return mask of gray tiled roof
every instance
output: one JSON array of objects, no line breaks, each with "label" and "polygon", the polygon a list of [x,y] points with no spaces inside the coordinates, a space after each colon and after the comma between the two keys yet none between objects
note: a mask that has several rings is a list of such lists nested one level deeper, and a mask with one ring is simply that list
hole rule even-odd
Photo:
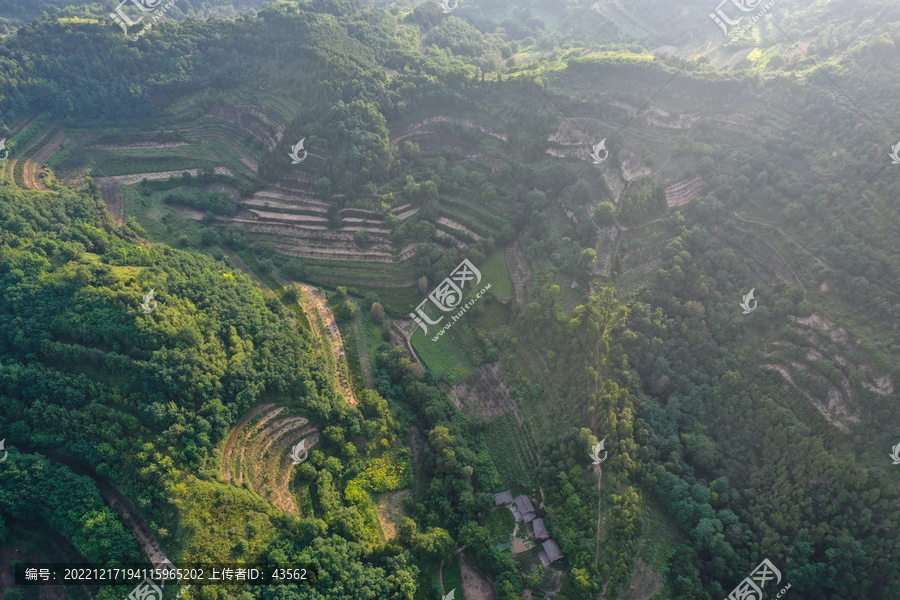
[{"label": "gray tiled roof", "polygon": [[549,537],[549,534],[542,518],[537,518],[532,521],[535,539],[544,539]]},{"label": "gray tiled roof", "polygon": [[500,493],[495,494],[495,505],[507,504],[513,502],[513,497],[511,491],[507,490]]},{"label": "gray tiled roof", "polygon": [[547,554],[547,553],[542,550],[539,551],[539,556],[540,560],[544,567],[545,567],[549,566],[551,561],[550,560]]},{"label": "gray tiled roof", "polygon": [[524,495],[520,495],[515,498],[515,503],[521,514],[525,515],[527,513],[534,513],[534,508],[529,498]]},{"label": "gray tiled roof", "polygon": [[547,539],[549,540],[544,541],[542,545],[544,553],[546,551],[551,563],[561,558],[564,556],[561,550],[556,542],[552,539]]}]

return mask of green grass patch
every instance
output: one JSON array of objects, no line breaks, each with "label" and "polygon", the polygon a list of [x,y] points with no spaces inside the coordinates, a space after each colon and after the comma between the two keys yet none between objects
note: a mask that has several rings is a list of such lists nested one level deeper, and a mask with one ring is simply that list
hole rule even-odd
[{"label": "green grass patch", "polygon": [[271,542],[278,528],[269,520],[270,504],[250,491],[235,486],[200,480],[187,475],[184,484],[177,487],[180,493],[176,500],[179,507],[178,537],[174,544],[177,550],[169,555],[175,560],[195,560],[199,562],[253,562]]},{"label": "green grass patch", "polygon": [[199,160],[185,157],[157,157],[151,160],[138,157],[123,157],[99,161],[97,168],[103,176],[112,176],[159,172],[181,172],[210,165]]},{"label": "green grass patch", "polygon": [[662,576],[662,585],[657,593],[647,600],[664,600],[675,597],[675,593],[669,582],[668,572],[670,567],[670,557],[677,546],[685,540],[684,536],[679,530],[675,522],[653,499],[653,495],[641,489],[639,493],[642,499],[643,518],[646,525],[645,535],[638,541],[640,550],[638,555]]},{"label": "green grass patch", "polygon": [[482,300],[483,305],[476,315],[474,321],[478,328],[485,330],[490,330],[507,324],[512,319],[512,309],[507,305],[489,297]]},{"label": "green grass patch", "polygon": [[371,314],[371,305],[363,306],[364,303],[361,301],[357,303],[360,307],[360,327],[361,331],[365,337],[365,345],[369,353],[370,363],[374,370],[377,349],[380,345],[387,342],[382,337],[382,333],[381,324],[374,319]]},{"label": "green grass patch", "polygon": [[194,232],[198,227],[197,223],[189,219],[182,217],[162,203],[162,195],[155,199],[142,196],[135,186],[122,186],[125,217],[135,217],[140,225],[144,228],[150,239],[173,246],[177,246],[178,239],[183,235]]},{"label": "green grass patch", "polygon": [[483,277],[483,281],[491,284],[490,292],[497,298],[504,301],[513,299],[513,284],[510,277],[504,251],[500,249],[491,254],[479,268]]},{"label": "green grass patch", "polygon": [[[443,596],[440,589],[440,561],[433,561],[421,566],[421,570],[417,588],[414,596],[415,600],[435,600]],[[446,576],[446,564],[444,575]]]},{"label": "green grass patch", "polygon": [[489,530],[491,538],[491,544],[495,546],[501,544],[510,542],[515,525],[515,519],[511,511],[505,506],[499,506],[492,510],[483,526]]},{"label": "green grass patch", "polygon": [[436,341],[431,339],[440,328],[436,326],[429,326],[429,336],[424,335],[419,327],[410,339],[416,353],[428,368],[432,370],[436,377],[449,385],[453,385],[477,367],[472,364],[459,335],[454,335],[452,328]]},{"label": "green grass patch", "polygon": [[446,595],[452,590],[456,589],[455,597],[462,598],[462,586],[461,573],[458,560],[454,560],[443,563],[443,587],[442,594]]},{"label": "green grass patch", "polygon": [[516,444],[510,442],[520,435],[524,435],[524,432],[520,431],[513,415],[507,414],[491,423],[487,429],[485,437],[490,454],[500,476],[503,489],[510,488],[520,482],[527,481],[527,477],[520,459]]},{"label": "green grass patch", "polygon": [[[338,326],[344,343],[344,350],[350,372],[350,386],[357,395],[367,388],[366,387],[361,365],[360,351],[353,328],[351,321],[336,321]],[[360,303],[354,302],[359,309]]]}]

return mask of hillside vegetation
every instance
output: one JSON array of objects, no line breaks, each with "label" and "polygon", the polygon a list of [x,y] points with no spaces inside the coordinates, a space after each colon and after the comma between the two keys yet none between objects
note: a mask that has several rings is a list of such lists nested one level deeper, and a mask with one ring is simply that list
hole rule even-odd
[{"label": "hillside vegetation", "polygon": [[[0,429],[11,451],[0,478],[0,544],[26,544],[20,520],[34,518],[72,545],[56,551],[99,563],[136,560],[308,562],[320,570],[317,587],[187,588],[181,598],[441,598],[453,589],[466,600],[526,598],[655,600],[724,598],[765,558],[778,567],[794,598],[891,600],[900,596],[900,475],[885,455],[900,439],[900,260],[900,167],[891,164],[900,54],[900,11],[887,1],[784,4],[743,32],[724,36],[700,0],[666,8],[656,1],[464,6],[444,14],[439,3],[366,5],[350,0],[277,1],[231,18],[232,5],[180,9],[132,42],[95,5],[60,5],[55,16],[11,12],[6,27],[23,25],[0,41],[0,127],[10,154],[0,165]],[[414,321],[416,307],[438,316],[429,296],[465,259],[478,270],[439,324]],[[527,495],[564,557],[550,565],[533,524],[515,523],[493,494]],[[53,481],[71,491],[64,514],[52,514]],[[289,452],[304,439],[309,458],[298,464]],[[35,561],[52,555],[31,540],[27,552]],[[599,463],[590,456],[602,439],[608,458]],[[4,598],[38,597],[25,588],[7,591]],[[109,599],[120,591],[109,586],[92,592]],[[752,289],[754,311],[740,309]]]}]

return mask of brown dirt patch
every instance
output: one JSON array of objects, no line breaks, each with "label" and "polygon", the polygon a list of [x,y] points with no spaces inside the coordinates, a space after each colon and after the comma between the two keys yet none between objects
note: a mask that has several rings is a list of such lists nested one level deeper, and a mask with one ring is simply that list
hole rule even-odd
[{"label": "brown dirt patch", "polygon": [[358,403],[349,380],[349,364],[344,348],[344,344],[342,336],[331,309],[327,306],[325,294],[311,286],[301,284],[300,286],[304,293],[301,299],[301,305],[303,309],[311,319],[315,319],[316,314],[319,318],[315,320],[325,328],[321,333],[328,337],[333,353],[334,363],[333,375],[340,391],[350,405],[356,406]]},{"label": "brown dirt patch", "polygon": [[496,600],[497,593],[489,579],[484,576],[472,565],[467,560],[465,556],[461,556],[459,564],[461,573],[464,600]]},{"label": "brown dirt patch", "polygon": [[25,163],[23,171],[26,188],[38,190],[47,190],[39,176],[42,166],[54,155],[60,150],[66,140],[64,132],[60,130],[51,138]]},{"label": "brown dirt patch", "polygon": [[181,204],[171,204],[170,207],[179,215],[186,218],[197,221],[201,221],[205,215],[204,211]]},{"label": "brown dirt patch", "polygon": [[223,453],[223,465],[222,469],[224,478],[226,482],[231,480],[231,475],[230,462],[235,442],[241,430],[245,427],[248,422],[260,414],[264,411],[269,409],[274,406],[274,403],[257,405],[238,425],[229,435]]},{"label": "brown dirt patch", "polygon": [[506,141],[508,135],[488,127],[481,125],[470,119],[446,116],[434,116],[411,124],[396,134],[391,139],[391,143],[395,145],[400,141],[418,132],[418,130],[427,125],[439,122],[449,122],[467,127],[474,128],[486,134],[501,140]]},{"label": "brown dirt patch", "polygon": [[692,178],[667,186],[665,191],[666,197],[666,202],[668,207],[679,206],[686,204],[692,199],[697,196],[704,186],[704,181],[703,177],[698,175]]},{"label": "brown dirt patch", "polygon": [[[234,480],[239,485],[243,485],[245,480],[251,489],[262,497],[267,499],[280,509],[289,512],[297,512],[290,490],[290,484],[294,471],[294,465],[289,453],[290,448],[303,439],[307,440],[306,449],[312,449],[318,442],[319,436],[316,428],[308,425],[308,420],[297,415],[274,420],[285,408],[270,403],[256,406],[228,436],[223,453],[222,474],[226,481]],[[232,458],[236,453],[237,457],[235,468],[236,474],[232,473]],[[250,424],[252,420],[265,412],[258,422]]]},{"label": "brown dirt patch", "polygon": [[[769,364],[762,364],[761,368],[778,371],[788,383],[809,400],[811,404],[815,407],[830,424],[838,428],[845,433],[849,433],[848,423],[856,423],[860,421],[859,417],[852,413],[846,402],[842,393],[829,383],[829,389],[826,399],[816,399],[796,384],[787,368],[781,365]],[[800,364],[791,362],[792,367],[797,369],[802,368]]]},{"label": "brown dirt patch", "polygon": [[236,124],[261,141],[269,151],[273,150],[282,137],[285,126],[272,116],[262,107],[254,105],[246,105],[234,106],[222,103],[215,103],[208,108],[205,115],[226,120]]},{"label": "brown dirt patch", "polygon": [[92,148],[102,150],[114,150],[137,149],[151,149],[175,147],[187,145],[187,142],[172,142],[164,143],[148,141],[146,142],[137,142],[125,145],[109,144],[97,144],[90,147]]},{"label": "brown dirt patch", "polygon": [[239,200],[241,196],[239,191],[234,187],[230,185],[222,183],[214,183],[204,187],[205,191],[212,191],[222,193],[234,200]]},{"label": "brown dirt patch", "polygon": [[118,225],[122,225],[124,221],[124,199],[120,184],[113,179],[105,177],[95,179],[96,181],[107,210]]},{"label": "brown dirt patch", "polygon": [[145,178],[148,180],[166,179],[174,177],[181,177],[184,172],[189,172],[193,177],[199,173],[199,169],[186,169],[177,171],[157,172],[143,173],[127,175],[114,176],[110,178],[124,185],[130,185],[141,182]]},{"label": "brown dirt patch", "polygon": [[614,224],[598,228],[599,235],[596,248],[597,254],[597,259],[592,272],[607,277],[610,275],[617,244],[619,230]]},{"label": "brown dirt patch", "polygon": [[653,597],[660,589],[662,582],[662,575],[653,569],[654,568],[639,557],[636,562],[633,571],[630,584],[624,595],[621,596],[621,600],[647,600]]},{"label": "brown dirt patch", "polygon": [[468,417],[474,414],[480,414],[490,418],[500,417],[508,412],[516,410],[516,403],[511,397],[502,372],[498,363],[492,363],[481,367],[472,372],[451,388],[449,394],[455,405]]},{"label": "brown dirt patch", "polygon": [[523,248],[518,239],[508,245],[505,251],[505,256],[510,277],[513,283],[515,302],[521,306],[527,305],[530,301],[532,286],[532,272]]},{"label": "brown dirt patch", "polygon": [[399,525],[400,519],[404,517],[403,504],[406,498],[411,494],[411,490],[400,490],[398,491],[383,493],[378,495],[376,501],[376,509],[381,526],[387,540],[390,541],[396,539],[399,533]]},{"label": "brown dirt patch", "polygon": [[646,165],[641,157],[627,149],[623,149],[620,154],[622,175],[624,179],[630,181],[638,177],[648,175],[652,172],[649,166]]},{"label": "brown dirt patch", "polygon": [[455,230],[464,232],[471,236],[477,240],[483,239],[482,237],[473,231],[462,225],[448,218],[444,217],[439,217],[437,222],[445,225]]}]

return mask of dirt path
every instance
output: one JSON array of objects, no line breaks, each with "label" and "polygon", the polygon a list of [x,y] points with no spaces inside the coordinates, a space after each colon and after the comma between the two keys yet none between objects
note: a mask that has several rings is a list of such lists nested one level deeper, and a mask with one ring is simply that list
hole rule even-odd
[{"label": "dirt path", "polygon": [[890,218],[883,214],[881,210],[875,206],[873,202],[862,192],[860,192],[862,197],[874,211],[880,215],[891,227],[896,228],[893,222]]},{"label": "dirt path", "polygon": [[308,314],[312,315],[312,311],[318,314],[324,329],[324,334],[329,338],[334,360],[334,372],[335,380],[340,390],[350,404],[356,406],[358,403],[349,380],[349,365],[342,336],[331,309],[327,306],[325,294],[316,288],[306,284],[299,284],[304,293],[301,305]]},{"label": "dirt path", "polygon": [[[21,189],[36,189],[33,187],[29,187],[27,178],[29,167],[31,163],[30,159],[25,157],[32,155],[32,151],[40,147],[47,140],[54,129],[55,125],[51,122],[21,148],[17,150],[15,158],[9,161],[9,165],[14,179],[15,185]],[[21,165],[22,169],[21,173],[17,173],[17,169]]]},{"label": "dirt path", "polygon": [[[803,290],[803,300],[807,300],[807,290],[798,276],[789,263],[780,253],[780,252],[765,239],[753,233],[736,227],[737,230],[757,238],[762,241],[774,251],[791,272],[794,277]],[[780,271],[776,271],[776,276],[778,275]]]},{"label": "dirt path", "polygon": [[109,483],[103,480],[96,480],[102,496],[109,506],[120,515],[125,526],[131,530],[143,552],[148,556],[154,565],[160,565],[169,560],[158,542],[127,499]]},{"label": "dirt path", "polygon": [[236,267],[258,284],[265,289],[269,289],[253,272],[249,267],[234,251],[226,246],[221,246],[223,252],[229,257]]},{"label": "dirt path", "polygon": [[421,361],[415,352],[411,342],[411,337],[418,327],[412,319],[393,319],[393,326],[391,330],[392,345],[397,346],[401,346],[409,352],[410,357],[421,363]]},{"label": "dirt path", "polygon": [[107,209],[113,219],[118,225],[122,225],[124,221],[124,198],[121,186],[118,182],[113,179],[106,177],[100,177],[95,180]]},{"label": "dirt path", "polygon": [[391,143],[395,145],[400,141],[413,134],[426,125],[441,122],[450,122],[455,124],[477,129],[483,133],[504,141],[508,140],[506,134],[475,122],[473,120],[464,118],[447,116],[434,116],[413,123],[405,127],[391,138]]},{"label": "dirt path", "polygon": [[[186,171],[196,178],[200,170],[196,168],[174,171],[141,173],[137,174],[112,176],[111,178],[125,185],[130,185],[141,182],[144,179],[150,180],[165,179],[181,177]],[[222,166],[218,166],[213,170],[217,174],[221,174],[233,177],[233,173],[226,167]]]},{"label": "dirt path", "polygon": [[742,217],[735,212],[730,212],[733,216],[743,222],[753,223],[774,229],[787,239],[800,248],[824,268],[835,273],[836,270],[830,266],[813,253],[808,250],[787,234],[779,227],[771,224]]},{"label": "dirt path", "polygon": [[358,313],[354,315],[352,322],[353,332],[356,339],[361,369],[363,374],[365,386],[370,389],[374,389],[375,385],[374,380],[373,370],[371,365],[369,352],[365,334],[362,330],[361,323],[361,315]]},{"label": "dirt path", "polygon": [[525,306],[530,302],[532,287],[532,273],[523,248],[520,241],[517,239],[508,245],[505,251],[505,256],[507,263],[510,277],[513,283],[515,302],[521,306]]},{"label": "dirt path", "polygon": [[44,190],[48,189],[43,183],[39,177],[39,173],[43,166],[52,156],[58,152],[65,140],[65,133],[60,129],[56,134],[45,143],[30,159],[26,160],[23,169],[23,175],[25,184],[27,188],[35,190]]},{"label": "dirt path", "polygon": [[602,469],[600,465],[597,465],[598,479],[598,509],[597,532],[595,559],[595,567],[598,565],[599,555],[600,529],[602,516],[601,508],[602,500],[601,486],[602,478]]},{"label": "dirt path", "polygon": [[623,226],[616,220],[616,225],[623,231],[628,231],[632,229],[636,229],[644,227],[662,221],[671,220],[666,217],[661,217],[650,221],[629,227]]}]

